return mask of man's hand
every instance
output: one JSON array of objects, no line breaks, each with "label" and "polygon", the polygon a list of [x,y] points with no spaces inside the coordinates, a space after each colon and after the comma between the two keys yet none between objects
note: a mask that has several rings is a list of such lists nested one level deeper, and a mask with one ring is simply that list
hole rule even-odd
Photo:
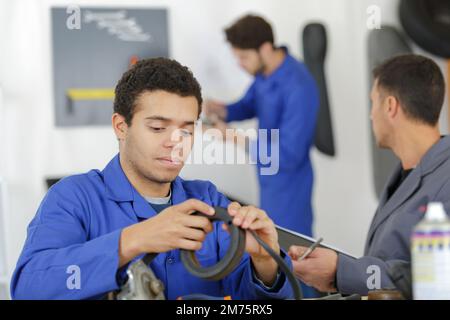
[{"label": "man's hand", "polygon": [[322,292],[336,292],[335,283],[335,279],[337,268],[338,255],[335,251],[323,248],[315,248],[306,258],[301,261],[297,261],[308,248],[297,246],[291,246],[289,250],[289,254],[292,259],[294,271],[297,277],[303,281],[306,284],[313,287]]},{"label": "man's hand", "polygon": [[227,114],[227,110],[225,104],[217,101],[211,100],[207,100],[204,102],[203,109],[207,117],[213,122],[215,122],[219,120],[224,121],[226,118]]},{"label": "man's hand", "polygon": [[[245,150],[249,139],[246,135],[235,130],[226,130],[229,129],[228,125],[225,121],[227,114],[227,110],[226,105],[217,101],[210,100],[206,100],[203,106],[206,115],[212,124],[212,127],[220,131],[225,142],[230,142],[238,145]],[[206,132],[210,128],[204,128]]]},{"label": "man's hand", "polygon": [[123,229],[120,240],[119,253],[120,261],[119,266],[123,266],[137,256],[144,253],[153,253],[166,252],[175,249],[199,250],[206,235],[213,230],[212,224],[208,218],[204,217],[190,215],[197,211],[210,215],[214,215],[214,209],[205,203],[195,199],[190,199],[178,205],[172,206],[164,210],[157,215],[145,221],[135,224]]},{"label": "man's hand", "polygon": [[[260,238],[274,250],[278,255],[280,252],[280,248],[278,242],[278,235],[273,222],[264,211],[252,206],[246,206],[242,207],[239,203],[233,202],[228,207],[228,212],[233,218],[233,224],[247,230],[254,230]],[[248,231],[246,233],[246,250],[250,256],[257,275],[266,285],[272,285],[276,277],[278,269],[278,265],[273,259],[258,243]],[[223,229],[228,230],[227,226],[223,223]]]}]

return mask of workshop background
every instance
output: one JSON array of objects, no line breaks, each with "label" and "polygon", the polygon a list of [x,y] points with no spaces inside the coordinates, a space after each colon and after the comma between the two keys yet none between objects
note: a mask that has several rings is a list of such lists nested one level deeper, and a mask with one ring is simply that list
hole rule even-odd
[{"label": "workshop background", "polygon": [[[261,14],[273,24],[277,43],[287,45],[294,56],[303,58],[301,35],[304,25],[313,22],[322,23],[327,28],[328,50],[325,65],[336,155],[331,157],[312,149],[312,157],[315,175],[314,186],[314,235],[323,237],[324,241],[355,255],[362,255],[366,233],[377,204],[377,195],[374,182],[369,113],[369,63],[367,54],[370,12],[369,7],[373,5],[380,7],[381,24],[401,28],[398,13],[398,0],[230,0],[223,2],[207,0],[148,0],[112,1],[13,0],[0,2],[0,192],[0,299],[9,298],[8,283],[26,236],[26,229],[47,189],[47,180],[87,171],[93,168],[102,169],[119,150],[111,126],[99,124],[83,125],[77,122],[57,121],[55,110],[54,78],[57,74],[56,70],[51,8],[62,8],[75,4],[84,7],[121,9],[164,9],[166,13],[168,56],[190,67],[202,86],[204,96],[229,101],[236,100],[253,80],[240,69],[224,37],[223,29],[245,13]],[[189,165],[182,170],[182,177],[211,180],[226,194],[248,203],[258,204],[258,190],[255,169],[252,165]],[[410,41],[413,51],[434,58],[447,75],[447,61],[422,50]],[[442,133],[448,133],[447,100],[444,105],[441,123]],[[255,121],[247,121],[245,127],[255,127]],[[94,74],[97,67],[92,64]]]}]

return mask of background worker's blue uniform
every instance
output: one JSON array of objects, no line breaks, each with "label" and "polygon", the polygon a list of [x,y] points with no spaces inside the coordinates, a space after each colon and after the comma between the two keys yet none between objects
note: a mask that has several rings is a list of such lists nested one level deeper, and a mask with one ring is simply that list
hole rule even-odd
[{"label": "background worker's blue uniform", "polygon": [[[241,100],[228,106],[227,122],[248,119],[256,117],[259,121],[259,129],[279,129],[279,172],[274,175],[261,175],[261,168],[270,166],[261,164],[259,154],[257,165],[260,188],[260,207],[265,210],[277,225],[308,235],[312,235],[312,225],[313,217],[311,204],[313,181],[313,171],[310,159],[310,151],[314,138],[319,101],[318,91],[315,81],[305,65],[289,55],[286,50],[286,57],[280,66],[271,74],[267,77],[261,74],[256,75],[255,80]],[[268,140],[270,149],[274,149],[270,144],[270,131],[267,139],[262,139],[258,133],[258,145],[263,140]]]},{"label": "background worker's blue uniform", "polygon": [[[110,291],[119,289],[118,280],[124,268],[118,270],[119,258],[119,239],[123,228],[152,217],[156,214],[154,209],[134,188],[129,182],[120,165],[119,156],[115,156],[103,171],[93,170],[85,174],[73,176],[64,179],[51,188],[42,202],[35,217],[28,228],[28,236],[22,253],[16,267],[11,284],[11,296],[16,299],[78,299],[101,298]],[[280,275],[273,287],[267,288],[255,277],[249,256],[245,254],[239,266],[222,281],[209,281],[196,278],[187,271],[180,260],[179,249],[164,253],[160,253],[150,265],[155,274],[165,284],[165,296],[169,299],[174,299],[180,296],[196,293],[218,296],[231,295],[233,299],[241,299],[292,298],[292,290],[284,275]],[[171,187],[173,204],[178,204],[194,197],[213,206],[227,207],[229,200],[215,189],[215,185],[205,181],[185,181],[177,177]],[[209,265],[219,260],[225,253],[228,247],[229,239],[228,233],[222,229],[219,223],[214,223],[214,231],[208,234],[197,256],[201,264]],[[78,266],[81,276],[80,289],[72,289],[66,285],[70,276],[70,266]],[[287,262],[291,265],[289,257],[283,254]]]}]

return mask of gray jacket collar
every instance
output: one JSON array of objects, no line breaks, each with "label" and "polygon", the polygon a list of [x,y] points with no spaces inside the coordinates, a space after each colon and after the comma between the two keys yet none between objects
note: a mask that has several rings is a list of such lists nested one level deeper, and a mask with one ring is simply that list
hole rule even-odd
[{"label": "gray jacket collar", "polygon": [[444,162],[450,158],[450,136],[444,136],[434,145],[430,149],[421,160],[418,166],[414,169],[391,197],[387,200],[389,187],[398,179],[402,169],[401,164],[397,166],[384,188],[380,198],[380,203],[371,225],[368,236],[368,243],[371,241],[374,234],[377,229],[390,215],[393,212],[407,201],[420,188],[422,179],[426,176],[434,171]]}]

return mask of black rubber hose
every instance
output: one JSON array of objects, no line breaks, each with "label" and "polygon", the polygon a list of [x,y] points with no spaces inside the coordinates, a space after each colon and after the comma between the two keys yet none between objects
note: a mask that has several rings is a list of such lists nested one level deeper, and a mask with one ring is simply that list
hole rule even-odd
[{"label": "black rubber hose", "polygon": [[[230,247],[224,257],[215,265],[207,267],[202,267],[198,262],[195,255],[195,251],[184,250],[180,250],[181,259],[187,270],[192,274],[200,278],[211,280],[218,280],[223,278],[233,271],[240,262],[244,252],[245,246],[245,231],[231,223],[233,219],[228,213],[226,209],[221,207],[215,207],[215,212],[214,216],[210,216],[199,213],[194,213],[206,217],[213,221],[221,221],[227,224],[231,235]],[[280,269],[285,275],[292,287],[294,295],[294,299],[298,300],[302,299],[302,292],[299,284],[293,273],[282,257],[271,249],[253,230],[248,230],[255,239],[264,249],[277,263]]]},{"label": "black rubber hose", "polygon": [[180,258],[187,270],[196,277],[208,280],[221,280],[233,270],[234,270],[241,260],[245,250],[245,232],[244,230],[233,225],[232,218],[225,209],[216,206],[214,216],[209,216],[198,212],[193,214],[206,217],[212,221],[221,221],[228,226],[231,238],[229,247],[226,253],[222,259],[214,265],[206,267],[201,266],[196,257],[195,251],[185,250],[180,250]]},{"label": "black rubber hose", "polygon": [[[228,225],[231,236],[230,245],[224,257],[219,262],[212,266],[204,267],[200,265],[195,255],[195,251],[187,250],[180,250],[180,257],[186,269],[192,274],[200,278],[210,280],[218,280],[222,279],[235,269],[241,260],[245,249],[245,239],[246,235],[244,230],[236,226],[232,222],[233,218],[228,213],[226,209],[221,207],[215,207],[215,213],[212,217],[198,212],[193,214],[206,217],[212,221],[221,221]],[[275,252],[257,235],[255,231],[249,230],[250,233],[255,239],[264,249],[277,263],[280,269],[285,275],[291,285],[294,295],[294,300],[301,300],[303,297],[300,285],[292,271],[281,256]],[[148,266],[158,254],[150,253],[143,256],[143,262]]]},{"label": "black rubber hose", "polygon": [[301,288],[295,276],[289,267],[281,256],[273,251],[256,233],[255,231],[251,230],[249,231],[255,239],[270,255],[277,263],[282,272],[284,273],[288,280],[291,285],[294,295],[294,300],[301,300],[303,297],[302,293]]}]

